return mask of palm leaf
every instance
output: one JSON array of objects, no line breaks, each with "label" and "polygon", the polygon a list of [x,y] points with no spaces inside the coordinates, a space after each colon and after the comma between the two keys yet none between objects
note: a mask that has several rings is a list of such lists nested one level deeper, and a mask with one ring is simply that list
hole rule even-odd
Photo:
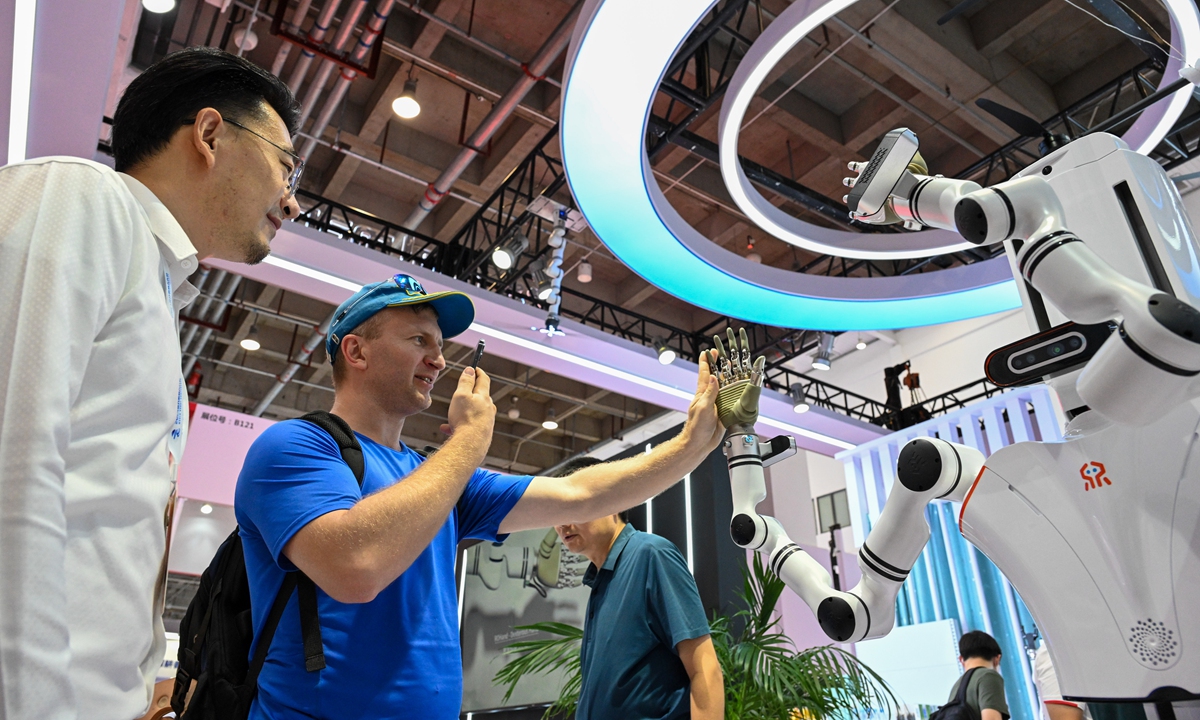
[{"label": "palm leaf", "polygon": [[562,670],[567,677],[557,699],[544,713],[543,718],[572,711],[577,703],[581,684],[580,661],[580,645],[582,637],[582,630],[573,626],[556,622],[542,622],[513,628],[519,630],[533,630],[553,636],[549,638],[518,641],[507,646],[504,652],[517,656],[505,665],[494,677],[493,684],[508,686],[503,701],[508,702],[522,676],[536,674],[552,674]]}]

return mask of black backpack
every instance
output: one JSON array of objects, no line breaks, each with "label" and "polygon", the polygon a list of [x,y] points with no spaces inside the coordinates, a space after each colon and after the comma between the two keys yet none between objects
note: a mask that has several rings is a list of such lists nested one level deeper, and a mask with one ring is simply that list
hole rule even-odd
[{"label": "black backpack", "polygon": [[978,668],[970,668],[962,677],[955,698],[929,715],[929,720],[980,720],[980,713],[966,702],[967,689],[972,675]]},{"label": "black backpack", "polygon": [[[240,533],[236,528],[223,543],[201,577],[198,590],[180,624],[178,665],[171,703],[180,720],[245,720],[257,690],[257,680],[283,612],[293,592],[298,590],[299,611],[307,671],[314,672],[325,668],[315,584],[300,571],[288,572],[267,618],[252,661],[247,659],[254,639],[249,588]],[[362,487],[364,462],[361,446],[347,423],[330,412],[313,412],[300,418],[322,428],[334,438],[345,461]]]}]

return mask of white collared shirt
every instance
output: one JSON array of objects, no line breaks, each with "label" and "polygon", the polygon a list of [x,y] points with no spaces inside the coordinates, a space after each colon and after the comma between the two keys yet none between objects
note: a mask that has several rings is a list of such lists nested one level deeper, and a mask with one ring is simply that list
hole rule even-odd
[{"label": "white collared shirt", "polygon": [[170,453],[181,454],[187,414],[180,370],[177,315],[199,293],[185,280],[197,267],[196,251],[175,218],[142,183],[102,165],[78,158],[48,157],[0,168],[0,683],[0,720],[130,720],[144,714],[164,649],[158,579],[165,548],[164,513],[172,491],[173,465]]},{"label": "white collared shirt", "polygon": [[1051,720],[1047,705],[1056,704],[1079,708],[1082,712],[1084,720],[1091,720],[1091,715],[1086,704],[1069,701],[1063,699],[1056,674],[1052,664],[1047,645],[1043,641],[1036,652],[1034,663],[1034,679],[1037,690],[1042,702],[1041,720]]}]

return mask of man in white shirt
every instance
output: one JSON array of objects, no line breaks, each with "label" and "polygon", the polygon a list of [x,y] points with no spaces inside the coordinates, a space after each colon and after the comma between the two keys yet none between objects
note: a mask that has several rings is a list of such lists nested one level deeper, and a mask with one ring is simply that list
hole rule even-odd
[{"label": "man in white shirt", "polygon": [[1059,685],[1046,643],[1043,641],[1036,652],[1034,663],[1035,684],[1042,703],[1042,720],[1092,720],[1086,704],[1064,700]]},{"label": "man in white shirt", "polygon": [[164,648],[161,620],[165,541],[164,520],[187,430],[177,333],[178,312],[198,294],[186,279],[207,256],[250,263],[262,261],[281,222],[299,211],[293,195],[302,164],[290,146],[299,108],[285,84],[244,59],[200,47],[171,55],[131,82],[114,116],[113,149],[116,170],[78,158],[44,158],[0,168],[0,720],[130,720],[144,714]]}]

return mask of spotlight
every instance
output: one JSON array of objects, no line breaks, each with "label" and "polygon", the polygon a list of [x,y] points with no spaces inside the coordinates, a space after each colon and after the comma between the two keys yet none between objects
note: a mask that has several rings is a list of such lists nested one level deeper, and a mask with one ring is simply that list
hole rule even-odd
[{"label": "spotlight", "polygon": [[517,407],[518,399],[516,395],[510,396],[511,403],[509,408],[506,413],[508,417],[513,420],[519,419],[521,414],[519,408]]},{"label": "spotlight", "polygon": [[677,358],[677,353],[667,345],[665,341],[660,337],[656,336],[651,339],[657,353],[659,362],[664,365],[669,365]]},{"label": "spotlight", "polygon": [[798,414],[807,412],[811,407],[807,400],[803,384],[797,383],[791,386],[789,390],[789,395],[793,403],[793,411]]},{"label": "spotlight", "polygon": [[857,350],[862,350],[866,348],[867,344],[860,334],[857,340],[856,346],[855,346]]},{"label": "spotlight", "polygon": [[142,4],[145,10],[153,13],[160,14],[171,11],[176,5],[175,0],[142,0]]},{"label": "spotlight", "polygon": [[760,264],[762,263],[762,259],[761,255],[756,252],[750,252],[744,257],[749,261],[753,263]]},{"label": "spotlight", "polygon": [[257,338],[258,332],[256,321],[250,329],[248,335],[240,341],[240,345],[244,350],[252,352],[261,349],[261,344]]},{"label": "spotlight", "polygon": [[417,82],[414,78],[410,77],[405,83],[402,94],[393,101],[392,106],[393,112],[402,119],[412,119],[419,115],[421,108],[415,97]]},{"label": "spotlight", "polygon": [[553,280],[550,275],[549,270],[546,266],[545,257],[539,256],[529,263],[527,267],[527,273],[530,279],[534,294],[539,300],[546,301],[551,298],[554,291]]},{"label": "spotlight", "polygon": [[200,512],[205,515],[213,513],[213,508],[211,504],[205,503],[200,508]]},{"label": "spotlight", "polygon": [[491,258],[494,265],[501,270],[510,270],[516,263],[518,258],[529,246],[529,239],[518,230],[513,236],[499,245],[493,252]]},{"label": "spotlight", "polygon": [[593,270],[592,266],[589,262],[583,261],[578,266],[578,273],[577,278],[580,283],[590,283],[593,278]]},{"label": "spotlight", "polygon": [[546,414],[546,418],[542,423],[542,427],[546,430],[555,430],[560,426],[556,420],[556,413],[553,408],[549,408]]},{"label": "spotlight", "polygon": [[831,333],[821,333],[819,341],[817,353],[814,357],[811,365],[814,370],[826,371],[830,369],[831,365],[833,347],[835,336]]}]

